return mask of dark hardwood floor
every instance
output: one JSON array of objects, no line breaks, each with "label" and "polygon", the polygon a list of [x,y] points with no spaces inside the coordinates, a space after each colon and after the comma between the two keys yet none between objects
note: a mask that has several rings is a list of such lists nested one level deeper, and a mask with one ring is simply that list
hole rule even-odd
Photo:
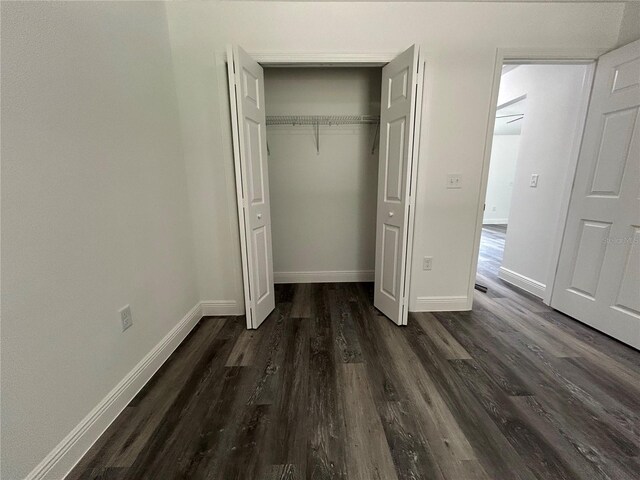
[{"label": "dark hardwood floor", "polygon": [[492,272],[500,252],[500,232],[486,229],[478,280],[490,287],[486,295],[477,292],[473,312],[411,313],[408,327],[396,327],[373,308],[371,284],[277,285],[277,308],[257,331],[244,330],[244,318],[204,318],[169,360],[76,467],[67,479],[330,479],[496,479],[639,479],[640,463],[640,353],[582,325],[501,282]]},{"label": "dark hardwood floor", "polygon": [[[502,263],[507,225],[483,225],[478,266],[478,273],[479,277],[487,277],[493,280],[498,280],[498,270]],[[483,278],[478,279],[483,281]]]}]

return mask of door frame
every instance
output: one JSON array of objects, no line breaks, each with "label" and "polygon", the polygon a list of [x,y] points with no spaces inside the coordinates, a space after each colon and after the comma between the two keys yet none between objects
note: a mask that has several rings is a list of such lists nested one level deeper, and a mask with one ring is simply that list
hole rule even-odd
[{"label": "door frame", "polygon": [[545,304],[550,305],[568,212],[571,193],[577,165],[591,92],[597,59],[611,49],[522,49],[496,48],[494,71],[490,100],[490,105],[482,164],[480,189],[478,199],[471,269],[467,294],[469,303],[467,308],[472,309],[479,254],[490,161],[502,70],[503,64],[574,64],[590,66],[581,93],[582,98],[576,126],[578,133],[574,138],[569,161],[569,170],[562,194],[560,206],[560,216],[554,236],[552,254],[548,266],[544,297],[541,299]]},{"label": "door frame", "polygon": [[[320,67],[324,68],[339,67],[382,67],[403,52],[348,53],[259,52],[248,51],[247,54],[263,67],[282,68]],[[406,298],[406,309],[409,310],[411,285],[411,278],[415,224],[415,215],[417,192],[417,171],[420,158],[420,148],[422,133],[422,120],[427,58],[421,50],[418,59],[418,81],[416,101],[416,114],[414,130],[414,142],[412,172],[410,182],[410,214],[408,222],[408,244],[406,264],[406,277],[404,294]],[[240,225],[240,234],[243,290],[243,298],[247,304],[248,292],[248,269],[244,262],[244,250],[246,246],[244,222],[244,213],[241,207],[241,203],[237,203],[238,218]],[[241,202],[239,186],[242,187],[236,175],[235,183],[236,191],[236,201]],[[236,101],[230,100],[231,120],[233,123],[235,114]],[[224,58],[227,68],[227,73],[230,59],[230,46],[227,46]],[[232,142],[237,140],[231,130]],[[234,97],[228,92],[229,98]],[[234,163],[239,160],[234,158]]]},{"label": "door frame", "polygon": [[247,52],[255,61],[265,67],[282,67],[280,68],[292,67],[381,67],[393,60],[399,52],[372,53],[297,53],[293,52],[289,53],[285,52]]}]

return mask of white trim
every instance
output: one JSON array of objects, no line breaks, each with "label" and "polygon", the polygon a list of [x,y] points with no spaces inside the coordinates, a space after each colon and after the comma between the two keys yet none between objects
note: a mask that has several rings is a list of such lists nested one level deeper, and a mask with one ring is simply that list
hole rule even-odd
[{"label": "white trim", "polygon": [[427,297],[417,297],[414,309],[410,310],[416,312],[426,312],[449,311],[463,311],[470,310],[468,298],[467,296],[429,296]]},{"label": "white trim", "polygon": [[[579,64],[592,63],[609,50],[605,49],[551,49],[547,50],[525,49],[515,49],[497,48],[494,67],[494,75],[490,100],[489,118],[488,118],[482,166],[481,183],[477,205],[476,224],[474,239],[474,248],[472,252],[472,266],[468,283],[468,297],[472,303],[475,285],[484,212],[484,206],[488,181],[489,166],[492,149],[496,112],[503,64],[546,64],[553,63],[568,64],[572,63]],[[551,259],[551,264],[555,266],[559,259],[559,250],[557,256]],[[562,216],[566,218],[567,211],[563,211]]]},{"label": "white trim", "polygon": [[496,219],[486,218],[484,219],[483,220],[483,226],[490,225],[507,225],[508,223],[508,218],[498,218]]},{"label": "white trim", "polygon": [[416,97],[414,108],[415,113],[414,122],[413,146],[410,176],[409,181],[409,193],[408,197],[409,209],[409,214],[407,222],[407,243],[405,265],[405,276],[403,286],[403,292],[401,316],[401,325],[407,325],[408,321],[408,314],[410,307],[411,283],[415,234],[415,228],[418,168],[420,157],[420,147],[422,136],[423,109],[425,93],[425,83],[426,59],[423,49],[419,47],[418,58],[418,70],[416,78],[417,82]]},{"label": "white trim", "polygon": [[[502,59],[504,64],[573,64],[581,64],[590,63],[596,60],[602,55],[611,50],[610,48],[546,49],[512,48],[498,48],[497,52]],[[499,66],[501,71],[502,65]]]},{"label": "white trim", "polygon": [[282,284],[283,283],[317,283],[352,282],[370,282],[374,281],[374,270],[363,270],[361,271],[321,271],[299,272],[274,272],[274,283]]},{"label": "white trim", "polygon": [[199,302],[180,321],[89,413],[29,474],[25,480],[63,479],[80,460],[142,388],[152,377],[189,333],[202,317]]},{"label": "white trim", "polygon": [[210,300],[200,302],[202,316],[230,316],[243,315],[244,312],[241,306],[234,300]]},{"label": "white trim", "polygon": [[[222,134],[232,136],[231,115],[230,97],[229,96],[230,89],[226,57],[226,53],[222,52],[217,52],[215,56],[216,62],[217,79],[219,88],[217,89],[219,105],[223,106],[219,110],[219,116]],[[232,270],[237,281],[233,283],[239,287],[234,288],[235,291],[233,297],[237,299],[244,298],[244,281],[241,248],[238,244],[238,252],[236,268]],[[230,162],[224,161],[227,194],[227,198],[234,198],[236,194],[235,165],[234,162]],[[237,201],[226,204],[229,215],[229,219],[239,218]],[[224,157],[230,159],[234,158],[232,142],[223,142]],[[237,224],[232,221],[227,222],[230,238],[235,238],[239,231]],[[244,313],[244,305],[240,305],[240,309]],[[237,209],[233,212],[233,208]]]},{"label": "white trim", "polygon": [[240,154],[240,143],[239,124],[237,108],[237,100],[235,66],[233,47],[232,45],[227,45],[227,68],[229,93],[232,146],[234,166],[238,224],[240,240],[243,288],[247,329],[253,329],[252,303],[250,295],[249,280],[249,265],[250,261],[249,257],[251,253],[247,243],[247,237],[245,220],[244,197],[243,195],[245,179],[242,178],[242,172]]},{"label": "white trim", "polygon": [[[400,52],[368,53],[346,53],[326,52],[322,53],[258,52],[247,52],[254,60],[263,66],[277,67],[302,66],[347,67],[384,66],[396,57]],[[274,272],[274,283],[350,282],[357,281],[374,281],[376,272],[319,272]],[[243,265],[243,279],[246,310],[247,328],[252,329],[251,312],[249,299],[248,274],[245,256],[246,241],[243,237],[243,205],[241,183],[238,179],[240,173],[234,150],[234,158],[236,177],[236,192],[238,213],[240,228],[240,237]],[[235,150],[235,143],[239,141],[236,130],[237,121],[235,109],[236,99],[233,94],[235,90],[235,78],[229,70],[228,75],[231,110],[232,138]],[[228,65],[233,63],[233,48],[230,44],[226,50],[226,60]],[[419,56],[420,62],[426,62],[426,57]],[[408,293],[412,285],[408,284],[407,289]],[[417,133],[421,139],[422,131]],[[415,222],[415,216],[412,223],[412,229]],[[417,105],[422,110],[424,105]],[[426,83],[423,72],[423,83]],[[412,252],[408,259],[412,259]]]},{"label": "white trim", "polygon": [[248,52],[251,57],[257,62],[264,66],[280,67],[293,66],[382,66],[390,62],[398,53],[298,53]]},{"label": "white trim", "polygon": [[497,48],[494,67],[494,74],[492,82],[492,89],[489,101],[489,112],[487,121],[487,125],[484,154],[483,157],[480,189],[477,201],[476,224],[472,254],[472,259],[469,279],[468,284],[467,296],[472,303],[475,286],[483,221],[488,181],[489,165],[492,149],[492,145],[494,134],[495,121],[500,83],[504,61],[504,52]]},{"label": "white trim", "polygon": [[546,285],[523,275],[508,269],[501,266],[498,273],[498,277],[504,281],[522,289],[540,298],[543,298],[546,290]]}]

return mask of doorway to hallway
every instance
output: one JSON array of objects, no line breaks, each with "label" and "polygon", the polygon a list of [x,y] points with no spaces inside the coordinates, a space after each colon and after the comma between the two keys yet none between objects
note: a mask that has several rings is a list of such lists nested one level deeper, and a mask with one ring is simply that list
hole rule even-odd
[{"label": "doorway to hallway", "polygon": [[593,64],[558,63],[514,64],[503,65],[497,101],[484,209],[482,238],[486,249],[491,236],[500,235],[500,241],[491,248],[492,256],[484,259],[493,267],[488,276],[494,280],[499,279],[542,299],[546,299],[552,286],[568,200],[577,158],[593,72]]},{"label": "doorway to hallway", "polygon": [[502,224],[485,224],[482,229],[479,257],[477,273],[477,284],[486,285],[487,280],[496,281],[498,280],[499,269],[502,264],[507,226]]}]

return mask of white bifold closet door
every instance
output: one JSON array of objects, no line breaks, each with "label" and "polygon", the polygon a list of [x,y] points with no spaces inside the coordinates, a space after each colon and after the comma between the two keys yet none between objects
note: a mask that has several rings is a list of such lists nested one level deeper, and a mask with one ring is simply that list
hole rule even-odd
[{"label": "white bifold closet door", "polygon": [[599,57],[579,158],[551,303],[553,307],[636,348],[640,348],[640,54],[640,40]]},{"label": "white bifold closet door", "polygon": [[[411,248],[413,210],[411,193],[415,167],[413,161],[418,93],[418,49],[414,45],[383,68],[377,220],[374,305],[395,323],[405,325],[407,321],[408,256]],[[266,124],[263,68],[238,46],[228,48],[228,71],[236,180],[247,328],[257,328],[275,307],[273,271],[271,225],[266,140]]]},{"label": "white bifold closet door", "polygon": [[238,210],[241,238],[241,247],[247,328],[258,328],[275,307],[270,204],[267,157],[265,100],[264,87],[264,73],[262,67],[238,46],[228,49],[228,73],[229,81]]},{"label": "white bifold closet door", "polygon": [[411,251],[413,231],[412,178],[415,182],[414,159],[416,123],[418,96],[418,78],[419,53],[417,46],[412,46],[384,67],[382,73],[382,87],[376,235],[374,306],[398,325],[406,325],[408,313],[409,264],[408,260]]}]

